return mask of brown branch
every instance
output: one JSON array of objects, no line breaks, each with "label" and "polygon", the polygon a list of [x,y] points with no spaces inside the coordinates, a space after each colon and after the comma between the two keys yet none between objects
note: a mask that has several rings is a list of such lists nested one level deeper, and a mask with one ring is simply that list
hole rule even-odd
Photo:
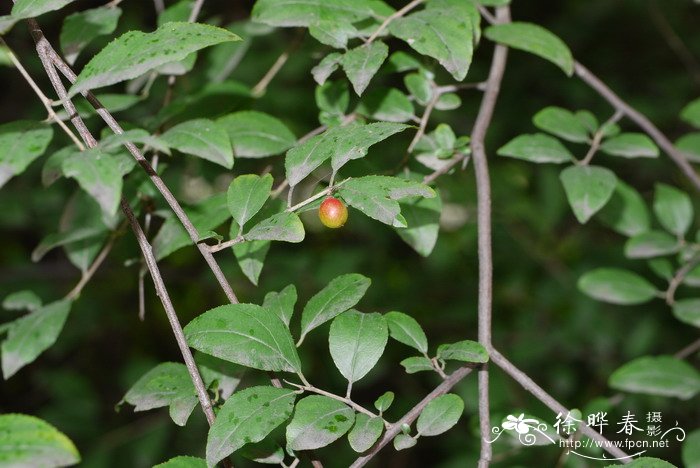
[{"label": "brown branch", "polygon": [[293,53],[302,43],[305,33],[305,29],[300,29],[294,41],[289,44],[285,51],[283,51],[270,68],[260,80],[252,89],[251,94],[255,97],[259,97],[264,94],[268,86],[286,63],[289,58]]},{"label": "brown branch", "polygon": [[385,30],[392,21],[403,16],[422,3],[423,3],[423,0],[413,0],[402,8],[397,11],[386,18],[369,38],[367,39],[366,44],[370,44]]},{"label": "brown branch", "polygon": [[669,286],[664,295],[665,301],[669,306],[673,306],[675,302],[675,294],[677,289],[682,283],[688,274],[696,267],[700,264],[700,252],[693,257],[682,267],[678,270],[669,282]]},{"label": "brown branch", "polygon": [[622,116],[622,111],[616,110],[612,117],[605,122],[595,133],[592,140],[591,145],[587,153],[583,159],[576,164],[584,166],[588,165],[599,149],[603,138],[605,133],[608,129],[609,126],[617,122]]}]

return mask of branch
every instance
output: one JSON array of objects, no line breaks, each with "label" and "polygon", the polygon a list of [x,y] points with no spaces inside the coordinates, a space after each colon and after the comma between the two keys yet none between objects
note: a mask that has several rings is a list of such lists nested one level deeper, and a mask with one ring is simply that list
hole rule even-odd
[{"label": "branch", "polygon": [[414,0],[402,8],[386,18],[380,25],[376,31],[367,39],[366,44],[370,44],[385,30],[392,21],[403,16],[422,3],[423,3],[423,0]]},{"label": "branch", "polygon": [[256,85],[252,89],[251,94],[255,97],[259,97],[263,95],[270,83],[283,67],[291,55],[302,43],[305,33],[305,29],[301,29],[294,41],[290,43],[286,50],[282,52],[270,68]]},{"label": "branch", "polygon": [[593,137],[590,148],[585,156],[581,161],[577,162],[578,165],[584,166],[588,165],[600,147],[601,142],[604,135],[609,126],[617,122],[623,116],[621,111],[616,110],[612,117],[605,122],[596,132]]},{"label": "branch", "polygon": [[700,252],[694,256],[682,267],[678,270],[670,281],[669,286],[664,295],[666,303],[670,306],[673,306],[675,302],[675,293],[677,289],[682,283],[686,277],[700,262]]},{"label": "branch", "polygon": [[[482,101],[471,136],[471,144],[476,181],[477,199],[478,253],[479,276],[478,299],[478,331],[479,341],[487,350],[491,349],[493,277],[492,240],[491,227],[491,195],[490,178],[484,142],[494,111],[505,69],[507,57],[507,47],[499,44],[495,46],[493,58]],[[492,448],[485,436],[490,433],[489,386],[488,365],[483,365],[479,371],[479,409],[481,444],[479,467],[488,467],[492,457]],[[496,12],[496,21],[500,23],[510,22],[510,11],[508,6],[498,8]]]},{"label": "branch", "polygon": [[[359,412],[373,418],[380,416],[367,409],[348,398],[337,395],[318,388],[311,385],[302,385],[291,382],[285,380],[286,383],[301,390],[322,395],[327,397],[344,403]],[[385,425],[390,424],[385,420],[384,420]]]}]

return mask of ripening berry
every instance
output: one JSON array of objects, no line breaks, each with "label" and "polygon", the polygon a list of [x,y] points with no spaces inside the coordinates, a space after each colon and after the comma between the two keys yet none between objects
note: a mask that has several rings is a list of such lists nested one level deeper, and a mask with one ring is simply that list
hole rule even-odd
[{"label": "ripening berry", "polygon": [[319,218],[323,225],[329,228],[337,228],[341,227],[346,223],[348,216],[348,211],[343,202],[336,198],[332,197],[327,197],[321,204],[319,210]]}]

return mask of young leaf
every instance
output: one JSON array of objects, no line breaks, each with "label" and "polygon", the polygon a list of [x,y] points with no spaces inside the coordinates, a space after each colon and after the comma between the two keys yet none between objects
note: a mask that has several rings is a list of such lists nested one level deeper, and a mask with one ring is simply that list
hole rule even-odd
[{"label": "young leaf", "polygon": [[324,57],[316,66],[312,68],[311,72],[314,79],[319,85],[323,85],[331,74],[339,67],[343,55],[337,52],[333,52]]},{"label": "young leaf", "polygon": [[404,78],[404,84],[410,93],[419,104],[426,106],[431,99],[434,91],[433,86],[430,80],[424,72],[408,73]]},{"label": "young leaf", "polygon": [[75,0],[16,0],[13,7],[12,6],[11,15],[16,19],[20,19],[36,17],[48,12],[60,9]]},{"label": "young leaf", "polygon": [[192,320],[184,329],[188,344],[193,348],[224,360],[257,369],[272,371],[300,372],[301,364],[289,331],[285,324],[272,312],[254,304],[228,304],[210,310]]},{"label": "young leaf", "polygon": [[412,447],[417,444],[417,439],[407,434],[398,434],[393,440],[394,448],[398,451],[407,449]]},{"label": "young leaf", "polygon": [[577,219],[581,224],[585,224],[594,214],[604,207],[613,194],[617,181],[615,174],[608,169],[596,166],[571,166],[561,171],[560,178],[565,190],[568,201]]},{"label": "young leaf", "polygon": [[676,140],[675,145],[680,151],[684,152],[688,160],[695,162],[700,162],[700,132],[693,132],[685,135]]},{"label": "young leaf", "polygon": [[468,340],[458,342],[449,344],[443,344],[438,347],[437,354],[437,358],[445,360],[453,360],[474,363],[484,363],[488,362],[489,358],[488,352],[486,350],[480,343]]},{"label": "young leaf", "polygon": [[350,310],[336,317],[331,324],[329,338],[329,346],[331,355],[336,366],[344,377],[352,384],[365,376],[376,364],[383,354],[388,338],[388,331],[385,318],[379,313],[364,314],[355,310]]},{"label": "young leaf", "polygon": [[305,234],[304,227],[297,214],[290,212],[283,212],[274,215],[260,222],[251,228],[249,232],[243,236],[248,241],[255,240],[282,241],[296,243],[303,241]]},{"label": "young leaf", "polygon": [[287,127],[284,123],[275,117],[258,111],[241,111],[219,118],[217,122],[228,134],[233,146],[234,156],[244,158],[260,158],[280,154],[294,145],[296,141],[296,137]]},{"label": "young leaf", "polygon": [[593,298],[608,303],[623,305],[632,305],[641,304],[649,301],[655,297],[657,292],[656,288],[644,278],[632,272],[626,270],[611,268],[599,268],[583,275],[578,282],[578,288],[583,292]]},{"label": "young leaf", "polygon": [[610,155],[628,158],[646,157],[647,158],[655,158],[659,156],[659,149],[655,144],[646,134],[640,133],[623,133],[607,139],[600,145],[600,150]]},{"label": "young leaf", "polygon": [[153,468],[207,468],[206,460],[200,458],[188,456],[177,456],[163,463],[154,466]]},{"label": "young leaf", "polygon": [[291,416],[294,406],[296,395],[293,390],[264,386],[258,386],[245,389],[236,393],[228,399],[219,412],[215,421],[209,431],[206,450],[207,462],[213,466],[246,444],[258,442],[264,439],[271,431],[284,422]]},{"label": "young leaf", "polygon": [[251,15],[254,21],[274,26],[291,27],[308,27],[321,21],[347,22],[352,23],[370,17],[373,13],[371,0],[257,0]]},{"label": "young leaf", "polygon": [[684,299],[676,301],[673,305],[673,314],[680,321],[696,327],[700,328],[700,299],[695,298],[693,299]]},{"label": "young leaf", "polygon": [[374,403],[375,408],[381,413],[387,411],[392,404],[395,396],[393,392],[387,391],[378,398]]},{"label": "young leaf", "polygon": [[357,413],[354,426],[348,435],[349,444],[355,452],[362,453],[372,447],[382,434],[384,427],[384,423],[380,417],[371,417],[363,413]]},{"label": "young leaf", "polygon": [[327,446],[344,435],[353,425],[356,413],[342,402],[320,395],[312,395],[299,400],[296,405],[293,418],[287,427],[286,432],[287,448],[293,450],[312,450]]},{"label": "young leaf", "polygon": [[230,139],[223,127],[215,122],[207,119],[196,119],[181,123],[167,130],[160,138],[169,146],[183,153],[193,155],[217,164],[226,168],[231,169],[234,163],[233,152]]},{"label": "young leaf", "polygon": [[548,30],[536,24],[517,22],[501,24],[491,26],[485,30],[484,35],[490,40],[501,43],[510,47],[528,52],[538,56],[553,63],[563,70],[569,76],[573,75],[574,68],[574,61],[571,52],[564,42]]},{"label": "young leaf", "polygon": [[344,54],[340,61],[341,64],[353,86],[354,90],[359,97],[364,92],[373,76],[376,74],[382,64],[388,56],[388,47],[382,41],[376,41],[368,45],[362,45],[350,50]]},{"label": "young leaf", "polygon": [[436,191],[437,196],[430,198],[417,197],[409,199],[403,200],[399,203],[401,212],[407,224],[407,228],[396,228],[397,234],[419,254],[424,257],[428,257],[431,253],[436,245],[439,233],[439,222],[442,209],[442,202],[438,192]]},{"label": "young leaf", "polygon": [[122,12],[121,8],[116,7],[102,7],[85,10],[80,12],[74,13],[65,18],[61,29],[60,38],[60,44],[67,62],[72,65],[80,53],[91,41],[97,37],[110,34],[114,32]]},{"label": "young leaf", "polygon": [[11,414],[0,414],[0,432],[3,436],[3,441],[0,447],[0,459],[5,466],[22,467],[55,467],[72,465],[80,462],[80,455],[72,441],[50,424],[36,417],[20,414]]},{"label": "young leaf", "polygon": [[606,225],[621,234],[631,237],[647,231],[650,227],[650,217],[647,206],[642,197],[637,190],[624,182],[618,179],[615,191],[609,201],[597,214],[598,219]]},{"label": "young leaf", "polygon": [[12,177],[21,173],[36,159],[42,155],[48,146],[53,136],[53,131],[51,127],[43,124],[29,121],[18,120],[0,125],[0,188]]},{"label": "young leaf", "polygon": [[24,366],[32,362],[44,351],[54,344],[63,327],[69,313],[71,305],[71,301],[58,301],[44,306],[39,309],[12,322],[9,329],[7,339],[2,342],[2,368],[4,379],[8,379]]},{"label": "young leaf", "polygon": [[415,349],[424,354],[428,352],[428,345],[427,338],[422,328],[417,321],[408,315],[403,313],[394,311],[386,314],[385,315],[389,331],[391,337],[396,340]]},{"label": "young leaf", "polygon": [[634,360],[617,369],[610,377],[608,382],[611,387],[623,391],[678,398],[684,400],[690,399],[700,391],[700,373],[692,366],[681,359],[670,356],[645,356]]},{"label": "young leaf", "polygon": [[247,278],[255,285],[257,285],[270,245],[270,241],[258,240],[253,240],[240,243],[233,245],[232,249],[240,268]]},{"label": "young leaf", "polygon": [[411,120],[415,112],[413,105],[409,98],[403,93],[395,88],[377,88],[365,94],[362,100],[355,111],[360,114],[376,120],[401,123]]},{"label": "young leaf", "polygon": [[288,327],[294,311],[294,307],[297,301],[297,291],[295,285],[289,285],[279,292],[270,292],[266,294],[262,306],[266,309],[276,314]]},{"label": "young leaf", "polygon": [[462,414],[464,409],[464,402],[460,396],[453,394],[446,394],[436,398],[426,405],[418,418],[416,425],[418,434],[422,436],[433,436],[441,434],[453,427],[458,421]]},{"label": "young leaf", "polygon": [[27,310],[32,312],[38,309],[42,306],[42,300],[36,293],[30,290],[22,290],[10,294],[5,297],[2,303],[2,307],[7,310]]},{"label": "young leaf", "polygon": [[680,247],[677,240],[666,232],[653,230],[642,233],[630,238],[625,244],[624,250],[625,254],[628,258],[649,258],[673,254],[678,251]]},{"label": "young leaf", "polygon": [[228,189],[227,196],[227,203],[229,210],[237,224],[242,227],[261,209],[269,197],[273,182],[273,178],[271,174],[267,174],[263,177],[253,174],[247,174],[236,177],[231,183]]},{"label": "young leaf", "polygon": [[423,371],[432,371],[433,367],[431,362],[428,358],[421,356],[417,356],[415,357],[410,357],[403,360],[399,363],[405,368],[406,373],[411,374]]},{"label": "young leaf", "polygon": [[700,98],[698,98],[686,105],[682,110],[680,115],[681,119],[692,125],[697,128],[700,128]]},{"label": "young leaf", "polygon": [[219,43],[240,40],[238,36],[224,29],[204,24],[180,22],[168,22],[150,34],[137,31],[129,31],[110,43],[89,61],[78,76],[70,91],[71,96],[81,92],[113,84],[137,77],[164,64],[184,59],[193,52]]},{"label": "young leaf", "polygon": [[589,141],[589,131],[573,113],[568,110],[558,107],[552,106],[540,110],[533,118],[533,123],[539,128],[558,137],[568,141],[580,143],[585,143]]},{"label": "young leaf", "polygon": [[573,156],[567,148],[558,140],[548,135],[539,133],[535,134],[527,134],[521,135],[510,141],[504,146],[497,150],[498,155],[520,159],[536,163],[552,163],[559,164],[573,161]]},{"label": "young leaf", "polygon": [[654,212],[661,225],[670,232],[680,237],[684,236],[690,227],[693,220],[693,207],[690,198],[686,193],[668,185],[657,183],[655,187],[654,199],[653,206]]},{"label": "young leaf", "polygon": [[324,288],[310,299],[303,309],[301,320],[301,332],[299,343],[303,341],[304,337],[312,330],[353,307],[359,302],[371,284],[371,280],[359,274],[347,274],[336,277]]}]

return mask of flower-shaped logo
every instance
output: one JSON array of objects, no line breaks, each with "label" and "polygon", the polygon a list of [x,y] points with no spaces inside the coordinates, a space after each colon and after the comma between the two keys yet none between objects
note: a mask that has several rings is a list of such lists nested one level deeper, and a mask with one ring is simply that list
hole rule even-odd
[{"label": "flower-shaped logo", "polygon": [[515,430],[519,435],[528,434],[531,428],[533,423],[536,425],[540,422],[535,419],[526,419],[524,413],[521,413],[517,418],[512,415],[508,415],[505,422],[502,423],[502,427],[507,430]]}]

